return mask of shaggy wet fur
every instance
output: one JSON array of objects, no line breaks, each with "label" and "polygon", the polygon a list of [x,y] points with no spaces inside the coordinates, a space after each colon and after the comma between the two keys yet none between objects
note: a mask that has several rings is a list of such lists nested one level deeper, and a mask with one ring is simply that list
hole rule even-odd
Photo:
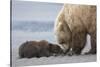
[{"label": "shaggy wet fur", "polygon": [[47,57],[60,54],[63,50],[57,45],[51,44],[53,43],[48,43],[47,41],[43,40],[39,41],[38,42],[36,41],[28,41],[22,44],[19,48],[19,54],[20,58],[26,58],[39,57],[37,58],[42,57]]},{"label": "shaggy wet fur", "polygon": [[62,46],[64,51],[69,54],[80,54],[85,45],[86,41],[86,36],[88,33],[91,37],[91,47],[92,47],[90,51],[86,54],[96,54],[96,6],[94,5],[80,5],[68,4],[64,4],[64,5],[58,15],[56,19],[55,26],[55,30],[54,28],[56,37],[58,43]]}]

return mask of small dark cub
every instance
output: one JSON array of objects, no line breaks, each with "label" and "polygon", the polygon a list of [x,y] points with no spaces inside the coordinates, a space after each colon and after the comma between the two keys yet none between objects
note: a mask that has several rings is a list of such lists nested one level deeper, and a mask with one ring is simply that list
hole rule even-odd
[{"label": "small dark cub", "polygon": [[28,41],[22,44],[19,48],[19,54],[20,58],[26,58],[39,57],[37,58],[42,57],[56,56],[62,53],[63,52],[61,48],[57,45],[50,43],[47,42],[49,41],[43,40],[39,41]]}]

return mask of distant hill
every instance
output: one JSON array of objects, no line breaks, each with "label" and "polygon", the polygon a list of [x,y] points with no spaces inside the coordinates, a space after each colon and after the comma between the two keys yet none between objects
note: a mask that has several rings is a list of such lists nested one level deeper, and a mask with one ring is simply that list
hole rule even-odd
[{"label": "distant hill", "polygon": [[30,21],[14,21],[16,22],[12,22],[12,30],[16,30],[29,31],[35,32],[40,31],[52,31],[54,27],[54,25],[53,21],[46,22],[34,21],[28,22]]}]

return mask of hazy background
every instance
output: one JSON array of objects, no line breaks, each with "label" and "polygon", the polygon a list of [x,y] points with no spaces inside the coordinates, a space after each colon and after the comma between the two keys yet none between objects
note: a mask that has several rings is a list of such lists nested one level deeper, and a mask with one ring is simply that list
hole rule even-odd
[{"label": "hazy background", "polygon": [[55,42],[54,34],[53,31],[55,19],[58,13],[61,9],[63,4],[47,3],[41,2],[43,3],[39,2],[23,1],[13,1],[12,4],[12,45],[13,47],[17,47],[24,42],[28,40],[42,40],[44,39],[51,42]]},{"label": "hazy background", "polygon": [[12,20],[17,21],[32,21],[36,20],[41,21],[54,21],[56,17],[57,13],[58,13],[62,6],[62,4],[48,3],[42,3],[44,2],[40,3],[42,2],[38,2],[24,1],[16,1],[12,2],[12,13],[13,15]]}]

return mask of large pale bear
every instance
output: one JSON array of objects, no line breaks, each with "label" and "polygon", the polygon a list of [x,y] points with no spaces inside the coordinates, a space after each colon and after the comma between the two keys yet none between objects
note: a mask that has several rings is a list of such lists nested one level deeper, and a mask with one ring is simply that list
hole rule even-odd
[{"label": "large pale bear", "polygon": [[65,52],[65,53],[74,54],[80,54],[85,45],[86,41],[86,35],[89,34],[90,34],[91,38],[91,48],[89,52],[87,53],[90,54],[96,54],[96,6],[94,5],[86,5],[70,4],[64,4],[64,5],[58,15],[56,19],[55,25],[55,29],[54,29],[57,41],[61,47],[62,47]]}]

